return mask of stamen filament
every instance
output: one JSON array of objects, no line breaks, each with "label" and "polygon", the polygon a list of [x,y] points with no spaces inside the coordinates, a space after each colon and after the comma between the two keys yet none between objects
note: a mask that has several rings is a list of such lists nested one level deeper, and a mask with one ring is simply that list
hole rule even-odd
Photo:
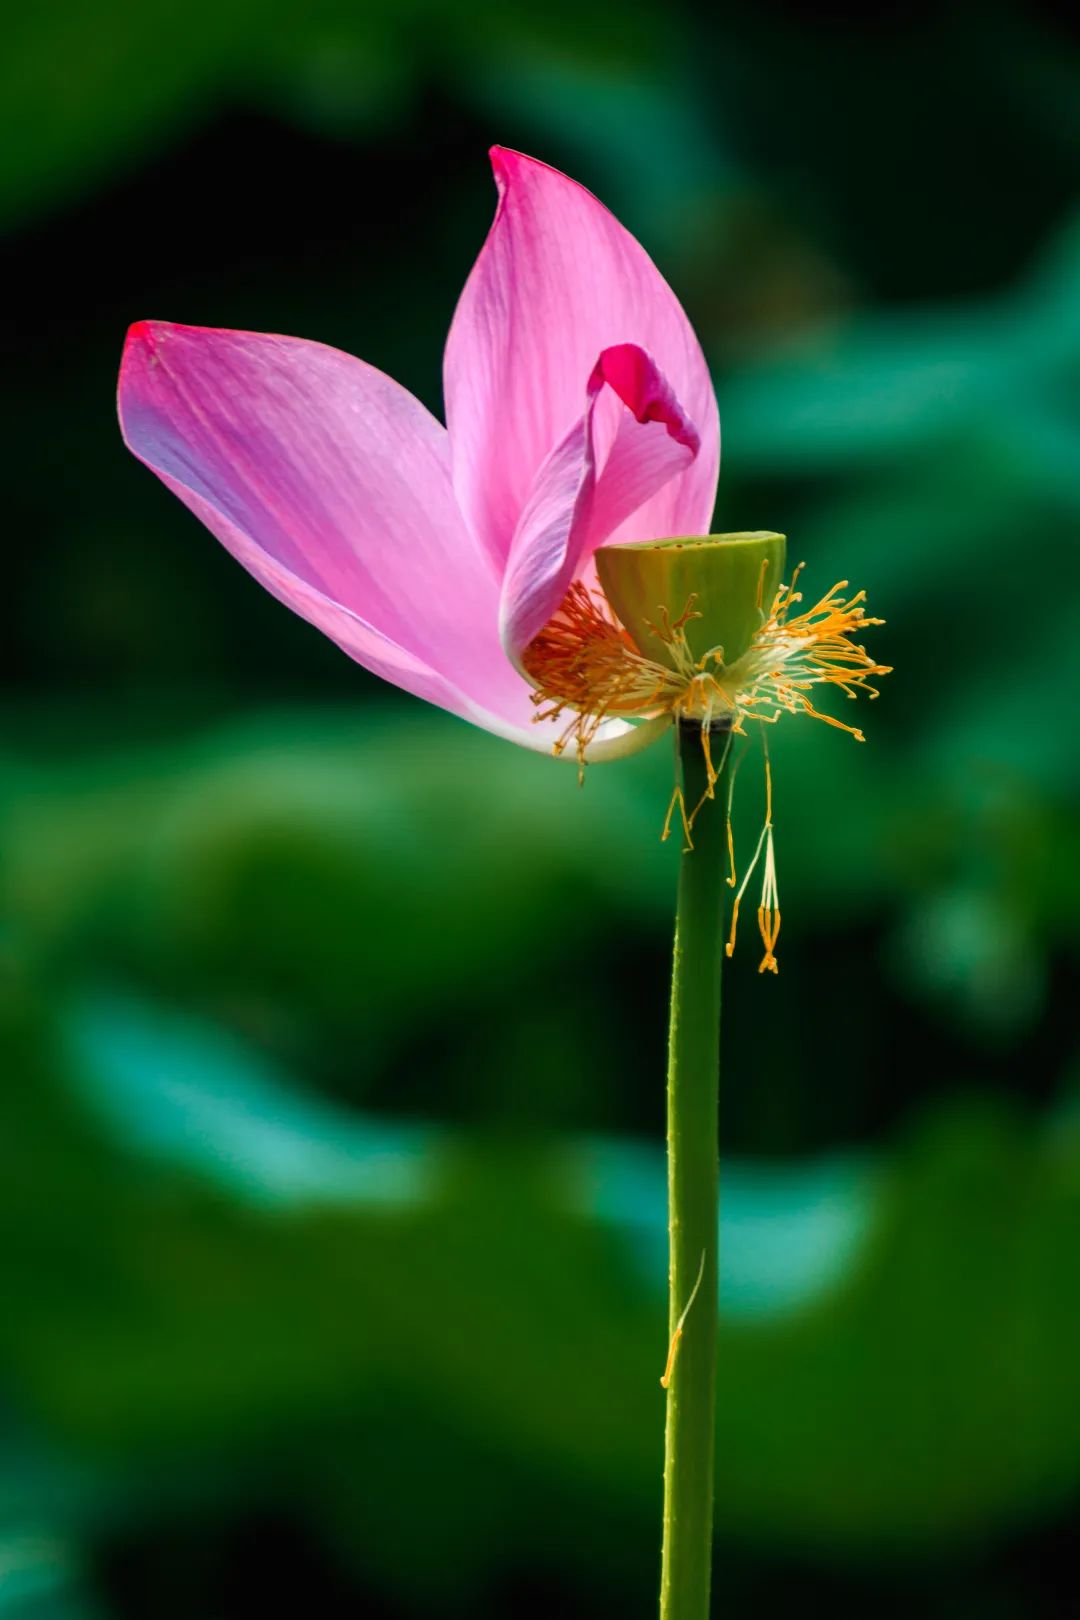
[{"label": "stamen filament", "polygon": [[761,900],[758,910],[758,923],[765,951],[758,972],[770,971],[777,974],[778,968],[774,952],[780,929],[780,917],[776,871],[772,819],[772,779],[767,744],[763,735],[765,754],[766,806],[765,819],[765,864]]},{"label": "stamen filament", "polygon": [[660,1379],[660,1384],[665,1390],[669,1388],[676,1361],[679,1346],[687,1318],[699,1292],[704,1275],[706,1254],[703,1249],[697,1278],[686,1304],[679,1318],[671,1338],[665,1370]]}]

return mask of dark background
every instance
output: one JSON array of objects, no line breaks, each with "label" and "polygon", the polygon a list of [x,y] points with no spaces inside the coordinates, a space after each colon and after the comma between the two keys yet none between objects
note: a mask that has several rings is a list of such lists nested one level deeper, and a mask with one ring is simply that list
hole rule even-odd
[{"label": "dark background", "polygon": [[[782,973],[759,979],[752,926],[727,974],[716,1613],[1055,1618],[1077,1612],[1073,1524],[1080,1487],[1080,1135],[1075,1014],[1080,566],[1079,44],[1049,7],[728,7],[291,2],[67,3],[24,9],[4,26],[0,212],[5,228],[5,687],[0,736],[0,1620],[236,1620],[257,1615],[650,1615],[656,1594],[664,1350],[663,1049],[674,853],[657,839],[672,780],[669,749],[575,776],[382,687],[261,592],[120,445],[111,399],[125,325],[142,317],[298,333],[364,355],[439,409],[441,343],[494,205],[486,146],[517,145],[589,184],[643,240],[681,296],[713,365],[725,435],[717,529],[781,528],[814,587],[850,575],[888,621],[873,650],[897,670],[864,721],[868,746],[800,721],[775,735]],[[761,814],[752,780],[738,829],[745,848]]]}]

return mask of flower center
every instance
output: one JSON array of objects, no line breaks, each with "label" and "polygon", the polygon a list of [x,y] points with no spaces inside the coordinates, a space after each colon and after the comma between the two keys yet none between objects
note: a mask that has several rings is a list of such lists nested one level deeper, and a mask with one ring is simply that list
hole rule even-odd
[{"label": "flower center", "polygon": [[745,735],[746,720],[776,723],[783,713],[804,713],[865,741],[863,731],[817,709],[807,695],[816,685],[836,686],[851,700],[861,692],[877,697],[871,678],[890,673],[889,667],[876,663],[853,636],[884,621],[866,616],[862,591],[845,599],[848,581],[840,581],[810,609],[791,617],[791,609],[804,599],[797,587],[801,564],[789,585],[779,587],[744,653],[732,663],[724,662],[723,649],[717,646],[696,657],[689,644],[688,628],[704,616],[692,594],[676,619],[663,604],[648,629],[655,641],[657,657],[646,656],[616,618],[603,592],[575,581],[553,618],[525,649],[521,663],[536,689],[533,695],[538,721],[569,716],[565,732],[555,746],[559,754],[574,740],[581,764],[600,726],[612,716],[646,719],[663,713],[708,727],[725,721],[735,733]]},{"label": "flower center", "polygon": [[[817,686],[836,687],[852,701],[862,692],[879,695],[870,681],[891,671],[871,658],[858,638],[865,629],[884,621],[866,616],[864,591],[847,596],[848,583],[842,580],[806,611],[793,612],[804,599],[797,587],[802,567],[764,603],[767,559],[761,560],[754,599],[755,628],[740,655],[727,663],[722,645],[692,651],[689,636],[710,623],[710,605],[693,592],[682,604],[660,604],[652,620],[639,619],[634,637],[617,618],[605,593],[576,581],[553,617],[523,652],[522,665],[533,684],[537,720],[567,719],[553,750],[558,755],[573,743],[582,775],[590,745],[605,720],[615,716],[641,721],[662,715],[699,728],[708,773],[706,795],[696,806],[687,807],[679,785],[674,789],[662,836],[667,838],[676,809],[689,846],[694,820],[706,798],[711,798],[735,736],[747,737],[747,721],[773,725],[785,714],[805,714],[865,741],[863,731],[817,709],[809,696]],[[763,886],[758,920],[765,951],[760,971],[776,971],[775,947],[780,925],[772,819],[772,778],[765,749],[766,815],[755,853],[736,896],[728,954],[733,950],[740,902],[753,871],[764,858]],[[736,882],[731,814],[735,767],[729,775],[727,816],[732,888]],[[713,763],[711,734],[726,735],[720,763]],[[649,653],[640,643],[649,637]]]}]

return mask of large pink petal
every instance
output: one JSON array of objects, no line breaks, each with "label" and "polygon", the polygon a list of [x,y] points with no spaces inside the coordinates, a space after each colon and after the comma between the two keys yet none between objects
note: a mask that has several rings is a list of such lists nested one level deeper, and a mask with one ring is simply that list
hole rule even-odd
[{"label": "large pink petal", "polygon": [[472,529],[501,570],[537,473],[581,415],[581,385],[603,350],[631,343],[650,353],[700,434],[701,451],[680,476],[671,479],[634,514],[634,537],[709,531],[719,462],[719,427],[715,397],[700,346],[677,299],[643,249],[600,202],[581,186],[540,162],[497,147],[491,155],[500,197],[494,223],[458,304],[446,350],[444,379],[457,499]]},{"label": "large pink petal", "polygon": [[126,443],[201,520],[260,583],[364,666],[404,689],[530,747],[549,748],[554,728],[531,724],[530,689],[504,655],[497,635],[498,587],[457,509],[451,485],[446,431],[407,391],[365,363],[323,345],[283,337],[140,322],[129,331],[119,384],[120,419]]},{"label": "large pink petal", "polygon": [[650,356],[635,345],[621,345],[602,352],[587,383],[585,411],[539,469],[519,520],[507,560],[500,606],[500,629],[504,647],[514,659],[549,619],[597,546],[609,539],[633,513],[636,524],[641,508],[673,479],[684,475],[700,451],[697,430]]}]

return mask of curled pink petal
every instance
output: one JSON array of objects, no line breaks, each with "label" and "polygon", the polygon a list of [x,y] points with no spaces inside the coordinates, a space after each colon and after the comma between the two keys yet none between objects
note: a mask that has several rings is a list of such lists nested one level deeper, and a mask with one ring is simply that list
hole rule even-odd
[{"label": "curled pink petal", "polygon": [[538,473],[581,416],[581,384],[602,352],[632,344],[652,357],[700,437],[700,453],[648,498],[635,515],[635,529],[642,537],[709,530],[719,461],[719,423],[711,381],[697,339],[677,299],[641,246],[589,191],[546,165],[500,147],[491,152],[499,196],[494,223],[458,304],[446,350],[444,380],[457,500],[472,530],[501,571]]},{"label": "curled pink petal", "polygon": [[[636,345],[624,344],[602,352],[587,383],[585,410],[539,469],[515,530],[506,567],[500,605],[500,633],[509,657],[516,658],[555,612],[570,585],[597,546],[605,542],[628,518],[638,524],[644,505],[672,480],[684,475],[700,451],[698,432],[653,359]],[[648,529],[636,537],[649,538]]]}]

